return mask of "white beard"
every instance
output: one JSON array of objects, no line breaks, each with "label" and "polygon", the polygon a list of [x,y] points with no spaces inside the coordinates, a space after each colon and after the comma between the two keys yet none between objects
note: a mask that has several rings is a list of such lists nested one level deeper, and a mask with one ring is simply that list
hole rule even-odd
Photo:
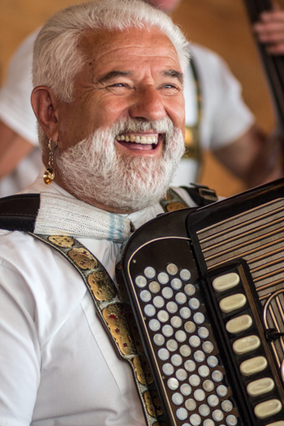
[{"label": "white beard", "polygon": [[[96,130],[93,135],[81,141],[61,154],[56,161],[56,167],[67,189],[72,186],[72,193],[79,199],[92,199],[106,207],[127,212],[140,210],[158,202],[165,196],[180,159],[184,152],[184,143],[182,132],[174,127],[170,119],[166,118],[155,122],[143,122],[133,119],[126,119],[114,124],[111,128]],[[127,155],[123,156],[116,151],[114,141],[115,137],[121,133],[146,131],[152,129],[159,133],[165,133],[164,153],[162,158],[152,158]]]}]

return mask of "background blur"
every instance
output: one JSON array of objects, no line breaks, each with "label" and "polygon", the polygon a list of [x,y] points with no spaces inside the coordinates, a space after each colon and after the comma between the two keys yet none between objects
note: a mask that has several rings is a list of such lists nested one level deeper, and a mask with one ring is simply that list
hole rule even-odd
[{"label": "background blur", "polygon": [[[241,83],[243,87],[243,96],[247,104],[253,112],[261,126],[268,131],[273,129],[274,117],[266,82],[247,17],[243,0],[183,0],[173,16],[174,21],[181,26],[189,41],[197,42],[219,53],[227,62],[233,73]],[[8,63],[14,51],[24,38],[39,26],[54,12],[71,4],[76,4],[84,2],[79,0],[0,0],[0,85],[4,80]],[[210,155],[206,153],[204,169],[201,178],[202,182],[217,190],[218,194],[226,196],[239,192],[243,189],[241,183],[228,174]],[[284,0],[278,0],[279,5],[284,9]]]}]

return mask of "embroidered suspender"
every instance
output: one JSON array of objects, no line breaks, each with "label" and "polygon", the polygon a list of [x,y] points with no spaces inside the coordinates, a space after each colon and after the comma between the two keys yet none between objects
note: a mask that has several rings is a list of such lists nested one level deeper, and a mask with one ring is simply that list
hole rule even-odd
[{"label": "embroidered suspender", "polygon": [[98,315],[120,358],[128,362],[131,367],[148,426],[168,426],[164,420],[163,413],[159,402],[154,405],[154,401],[158,401],[158,396],[150,370],[140,342],[138,333],[134,333],[129,327],[134,325],[134,317],[131,312],[130,307],[124,303],[108,273],[98,259],[78,241],[72,237],[62,236],[58,236],[38,235],[30,232],[29,234],[40,240],[55,249],[67,259],[76,269],[81,275],[94,303]]}]

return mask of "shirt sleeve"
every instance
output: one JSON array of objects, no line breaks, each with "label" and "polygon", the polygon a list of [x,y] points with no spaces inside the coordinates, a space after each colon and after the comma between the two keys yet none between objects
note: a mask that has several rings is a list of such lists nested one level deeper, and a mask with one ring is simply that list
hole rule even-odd
[{"label": "shirt sleeve", "polygon": [[4,261],[0,260],[0,349],[0,425],[26,426],[30,425],[34,408],[40,377],[40,350],[37,336],[36,323],[36,313],[34,305],[33,297],[22,276],[11,266]]},{"label": "shirt sleeve", "polygon": [[6,79],[0,90],[0,119],[13,130],[22,137],[27,140],[32,144],[38,146],[37,129],[37,121],[31,105],[32,79],[32,64],[33,44],[38,32],[38,30],[26,38],[17,50],[11,60],[8,69]]}]

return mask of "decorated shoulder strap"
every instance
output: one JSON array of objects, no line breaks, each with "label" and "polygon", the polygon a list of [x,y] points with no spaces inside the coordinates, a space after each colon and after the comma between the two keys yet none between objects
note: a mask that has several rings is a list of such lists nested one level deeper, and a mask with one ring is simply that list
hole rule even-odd
[{"label": "decorated shoulder strap", "polygon": [[81,276],[90,294],[99,317],[120,358],[128,362],[132,370],[138,392],[142,405],[146,421],[148,426],[168,426],[163,412],[148,363],[143,350],[130,306],[123,300],[108,273],[99,260],[77,240],[68,236],[54,236],[40,235],[32,233],[29,234],[40,240],[59,252],[74,266]]}]

